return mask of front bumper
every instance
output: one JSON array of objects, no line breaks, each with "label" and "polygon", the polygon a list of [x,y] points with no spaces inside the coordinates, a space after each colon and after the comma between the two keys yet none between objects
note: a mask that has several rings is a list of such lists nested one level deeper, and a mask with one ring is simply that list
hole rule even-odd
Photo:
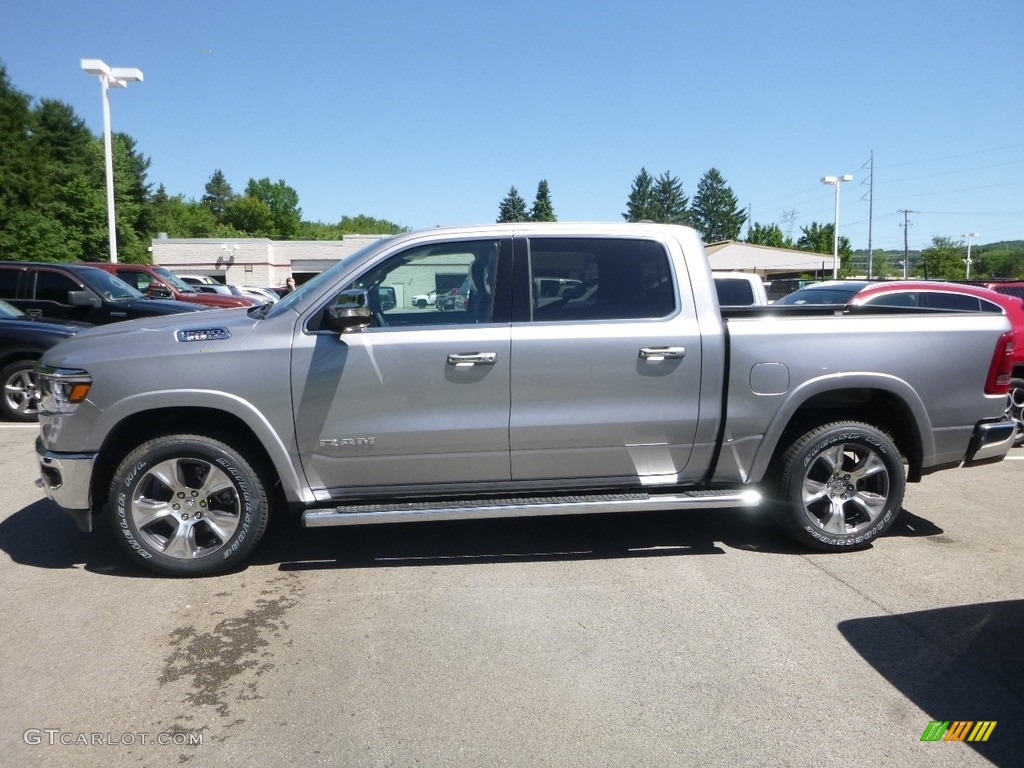
[{"label": "front bumper", "polygon": [[90,488],[93,469],[97,457],[95,453],[58,453],[49,451],[42,447],[41,441],[37,438],[36,447],[40,464],[41,476],[35,483],[45,492],[46,496],[67,512],[75,521],[80,529],[87,532],[92,530],[91,497]]},{"label": "front bumper", "polygon": [[1000,461],[1006,456],[1013,444],[1015,435],[1016,426],[1015,422],[1007,420],[1001,420],[992,422],[981,422],[976,425],[966,456],[965,466],[969,466]]}]

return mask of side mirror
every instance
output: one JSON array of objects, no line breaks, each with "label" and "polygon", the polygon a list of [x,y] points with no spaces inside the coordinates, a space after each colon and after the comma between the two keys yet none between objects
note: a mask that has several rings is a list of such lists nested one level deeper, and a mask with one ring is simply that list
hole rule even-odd
[{"label": "side mirror", "polygon": [[85,307],[96,308],[100,307],[102,303],[100,299],[89,291],[83,290],[74,290],[68,292],[68,304],[74,307]]},{"label": "side mirror", "polygon": [[150,298],[159,299],[169,299],[174,297],[170,290],[165,287],[155,282],[150,284],[146,292]]},{"label": "side mirror", "polygon": [[363,290],[347,290],[340,293],[334,305],[328,308],[325,317],[325,325],[332,330],[343,333],[360,330],[370,325],[372,318],[367,292]]}]

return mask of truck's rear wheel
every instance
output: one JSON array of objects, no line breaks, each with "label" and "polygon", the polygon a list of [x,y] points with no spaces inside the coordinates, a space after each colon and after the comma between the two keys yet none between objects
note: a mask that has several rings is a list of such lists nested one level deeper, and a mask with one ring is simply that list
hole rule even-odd
[{"label": "truck's rear wheel", "polygon": [[129,454],[115,472],[110,493],[110,515],[119,541],[133,559],[148,569],[167,575],[206,575],[229,569],[244,560],[259,541],[266,527],[269,513],[266,491],[258,474],[240,452],[227,444],[204,435],[167,435],[144,443]]},{"label": "truck's rear wheel", "polygon": [[821,426],[801,436],[782,454],[779,484],[779,514],[782,523],[797,539],[815,549],[830,551],[863,548],[892,525],[900,511],[905,489],[904,469],[899,452],[889,436],[869,425],[857,422],[840,422]]}]

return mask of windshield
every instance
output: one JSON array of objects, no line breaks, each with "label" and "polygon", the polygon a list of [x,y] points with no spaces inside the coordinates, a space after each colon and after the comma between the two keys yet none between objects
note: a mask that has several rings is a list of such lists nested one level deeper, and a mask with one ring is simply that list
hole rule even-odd
[{"label": "windshield", "polygon": [[15,318],[24,316],[23,312],[7,302],[0,300],[0,318]]},{"label": "windshield", "polygon": [[317,292],[322,285],[334,281],[338,275],[347,271],[352,264],[360,259],[366,254],[380,247],[391,239],[391,237],[385,237],[370,243],[342,259],[325,271],[317,275],[303,284],[276,303],[266,305],[265,313],[262,317],[273,317],[294,306],[308,296]]},{"label": "windshield", "polygon": [[184,281],[180,277],[164,267],[153,266],[153,269],[164,281],[171,285],[181,293],[192,294],[198,293],[195,287]]},{"label": "windshield", "polygon": [[126,301],[143,297],[142,293],[116,276],[101,269],[93,267],[86,267],[77,273],[84,283],[108,300],[113,301]]}]

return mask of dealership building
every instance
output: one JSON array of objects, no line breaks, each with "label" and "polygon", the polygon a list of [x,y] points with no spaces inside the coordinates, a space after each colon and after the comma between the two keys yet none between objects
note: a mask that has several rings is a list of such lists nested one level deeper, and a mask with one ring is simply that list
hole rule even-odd
[{"label": "dealership building", "polygon": [[[207,275],[227,284],[261,287],[282,286],[290,275],[300,284],[336,262],[382,236],[353,234],[336,241],[285,241],[262,238],[211,238],[179,239],[158,236],[151,245],[153,263],[164,266],[177,273]],[[826,276],[832,273],[832,260],[830,256],[811,252],[776,248],[733,241],[707,244],[706,251],[713,270],[754,272],[767,280],[780,277],[794,277],[808,273]]]}]

